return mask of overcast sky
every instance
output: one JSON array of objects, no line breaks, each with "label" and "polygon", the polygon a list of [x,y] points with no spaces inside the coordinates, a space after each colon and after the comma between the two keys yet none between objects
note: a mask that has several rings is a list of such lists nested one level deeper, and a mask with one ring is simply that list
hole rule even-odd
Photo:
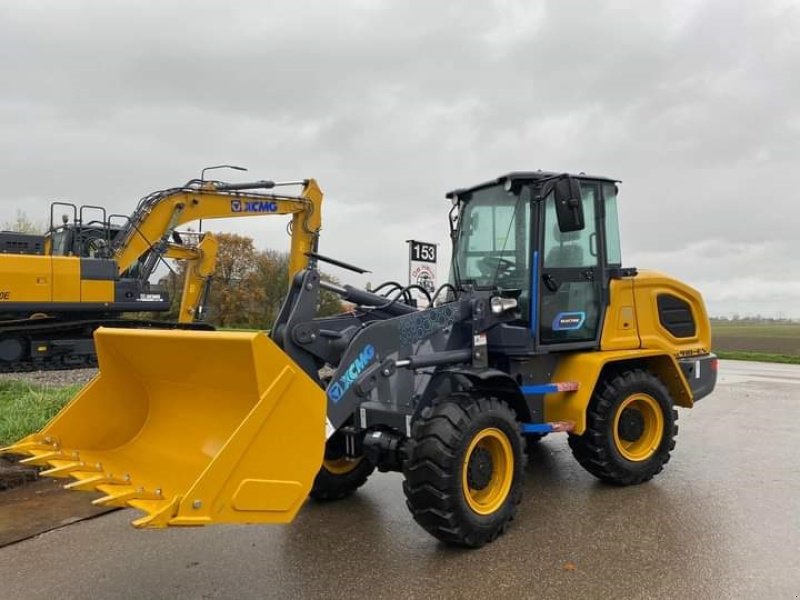
[{"label": "overcast sky", "polygon": [[[0,222],[11,220],[18,209],[43,222],[51,199],[104,205],[127,214],[146,192],[183,183],[211,164],[232,163],[249,167],[249,174],[231,173],[230,180],[317,178],[326,193],[321,252],[373,270],[367,278],[330,270],[353,284],[405,278],[408,237],[441,243],[442,259],[449,256],[446,191],[483,181],[513,170],[585,171],[620,178],[624,264],[666,271],[703,291],[711,314],[755,314],[800,317],[800,204],[793,194],[800,155],[800,4],[788,1],[534,2],[403,1],[125,2],[32,1],[0,3]],[[281,218],[216,222],[212,228],[252,235],[260,247],[289,249]]]}]

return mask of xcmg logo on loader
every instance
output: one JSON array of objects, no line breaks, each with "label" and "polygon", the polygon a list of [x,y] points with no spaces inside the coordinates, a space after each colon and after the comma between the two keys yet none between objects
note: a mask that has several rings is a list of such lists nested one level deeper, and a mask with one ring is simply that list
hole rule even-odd
[{"label": "xcmg logo on loader", "polygon": [[341,378],[330,384],[327,390],[327,395],[334,403],[338,402],[371,362],[375,359],[375,349],[371,344],[367,344],[353,361],[347,368]]},{"label": "xcmg logo on loader", "polygon": [[244,212],[265,213],[278,212],[278,207],[277,202],[269,200],[265,201],[251,201],[231,200],[231,211],[238,213]]}]

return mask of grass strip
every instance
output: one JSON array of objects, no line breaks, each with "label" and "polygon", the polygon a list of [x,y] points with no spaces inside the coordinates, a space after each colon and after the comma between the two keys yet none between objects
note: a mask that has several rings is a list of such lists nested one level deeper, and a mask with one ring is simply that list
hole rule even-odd
[{"label": "grass strip", "polygon": [[800,364],[800,356],[787,355],[783,354],[755,352],[737,351],[718,351],[714,350],[715,354],[722,359],[777,363],[788,364]]},{"label": "grass strip", "polygon": [[81,384],[57,387],[35,384],[14,380],[0,381],[0,447],[8,445],[31,433],[37,431],[61,409],[77,392],[82,387]]}]

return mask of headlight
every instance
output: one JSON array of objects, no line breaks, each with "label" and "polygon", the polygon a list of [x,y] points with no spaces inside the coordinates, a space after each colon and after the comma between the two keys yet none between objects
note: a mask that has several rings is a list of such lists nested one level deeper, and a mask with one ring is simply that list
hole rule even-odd
[{"label": "headlight", "polygon": [[492,313],[498,315],[510,310],[517,308],[519,304],[517,298],[504,298],[499,296],[495,296],[490,299],[490,304]]}]

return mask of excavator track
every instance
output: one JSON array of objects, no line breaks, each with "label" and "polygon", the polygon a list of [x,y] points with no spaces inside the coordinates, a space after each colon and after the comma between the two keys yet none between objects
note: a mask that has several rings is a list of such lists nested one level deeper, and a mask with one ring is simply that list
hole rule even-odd
[{"label": "excavator track", "polygon": [[[63,321],[54,316],[44,318],[20,319],[3,322],[0,326],[0,373],[67,370],[97,367],[97,362],[92,337],[95,330],[100,327],[151,329],[214,330],[214,326],[204,323],[182,323],[142,319],[129,319],[114,317]],[[8,360],[17,347],[19,356]],[[34,352],[37,347],[41,352]]]}]

